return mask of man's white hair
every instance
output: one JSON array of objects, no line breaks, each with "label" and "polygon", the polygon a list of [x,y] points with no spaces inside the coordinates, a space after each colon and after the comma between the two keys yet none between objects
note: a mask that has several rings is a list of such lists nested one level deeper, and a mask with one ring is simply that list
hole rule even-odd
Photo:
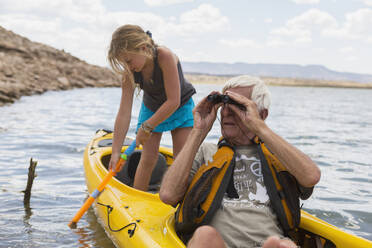
[{"label": "man's white hair", "polygon": [[269,109],[271,102],[271,95],[265,83],[258,77],[251,76],[247,75],[243,75],[241,76],[233,77],[226,82],[222,90],[222,93],[225,93],[228,89],[232,88],[241,87],[248,87],[253,86],[251,98],[252,101],[256,103],[257,106],[259,111],[261,111],[265,109],[269,110]]}]

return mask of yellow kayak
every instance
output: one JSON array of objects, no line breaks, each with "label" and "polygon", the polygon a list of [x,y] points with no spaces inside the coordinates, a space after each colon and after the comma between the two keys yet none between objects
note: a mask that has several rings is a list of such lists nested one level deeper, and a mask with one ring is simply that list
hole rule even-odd
[{"label": "yellow kayak", "polygon": [[[120,173],[108,183],[104,190],[98,197],[94,205],[96,215],[110,237],[117,247],[133,248],[137,247],[142,248],[149,247],[154,248],[159,247],[185,247],[184,243],[178,237],[174,228],[174,218],[175,208],[161,202],[157,191],[160,184],[161,175],[173,160],[171,148],[159,147],[159,159],[151,179],[150,192],[139,191],[129,186],[133,177],[140,154],[140,148],[132,154]],[[302,210],[300,226],[293,238],[297,240],[302,247],[324,247],[351,248],[372,247],[372,242],[363,238],[347,233],[328,223]],[[112,132],[104,130],[98,130],[95,136],[87,146],[84,153],[84,166],[87,186],[90,194],[94,191],[108,172],[107,168],[111,154]],[[132,139],[126,139],[123,144],[122,153],[130,144]]]}]

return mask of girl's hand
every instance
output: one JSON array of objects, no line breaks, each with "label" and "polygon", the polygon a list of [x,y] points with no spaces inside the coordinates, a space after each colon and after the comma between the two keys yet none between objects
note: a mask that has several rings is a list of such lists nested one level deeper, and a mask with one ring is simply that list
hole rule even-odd
[{"label": "girl's hand", "polygon": [[142,128],[141,126],[138,130],[136,137],[136,144],[137,146],[142,145],[144,145],[147,141],[150,138],[151,134],[150,132],[145,132]]},{"label": "girl's hand", "polygon": [[120,154],[112,154],[111,157],[109,164],[109,170],[111,170],[115,171],[116,165],[118,162],[120,158]]}]

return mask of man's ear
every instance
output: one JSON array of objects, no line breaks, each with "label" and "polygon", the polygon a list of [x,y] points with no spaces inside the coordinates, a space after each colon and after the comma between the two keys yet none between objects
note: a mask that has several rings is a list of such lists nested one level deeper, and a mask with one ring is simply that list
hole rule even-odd
[{"label": "man's ear", "polygon": [[267,118],[268,114],[268,109],[263,109],[260,113],[261,118],[264,120]]}]

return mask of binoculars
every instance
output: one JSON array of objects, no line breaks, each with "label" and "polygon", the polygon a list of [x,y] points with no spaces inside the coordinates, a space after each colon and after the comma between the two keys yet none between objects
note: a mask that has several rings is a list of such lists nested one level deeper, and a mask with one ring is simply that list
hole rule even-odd
[{"label": "binoculars", "polygon": [[221,102],[225,104],[227,103],[229,104],[233,104],[239,107],[240,109],[245,110],[246,110],[245,106],[235,101],[227,95],[213,94],[211,94],[207,96],[207,101],[212,102],[214,104],[221,103]]}]

